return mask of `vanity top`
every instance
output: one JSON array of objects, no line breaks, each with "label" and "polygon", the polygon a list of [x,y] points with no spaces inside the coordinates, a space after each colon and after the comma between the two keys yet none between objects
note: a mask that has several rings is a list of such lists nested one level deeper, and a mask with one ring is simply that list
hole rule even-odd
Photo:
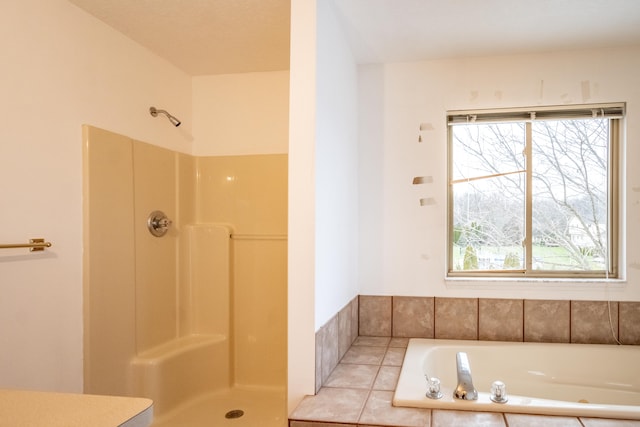
[{"label": "vanity top", "polygon": [[139,398],[63,393],[16,390],[0,389],[0,427],[95,427],[147,427],[151,424],[153,416],[153,403],[150,399]]}]

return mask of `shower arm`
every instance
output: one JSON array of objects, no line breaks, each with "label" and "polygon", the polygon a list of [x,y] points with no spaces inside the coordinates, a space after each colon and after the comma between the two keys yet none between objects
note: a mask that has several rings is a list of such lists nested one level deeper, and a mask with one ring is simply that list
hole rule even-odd
[{"label": "shower arm", "polygon": [[159,113],[164,114],[173,125],[177,127],[181,125],[181,121],[177,119],[177,118],[166,111],[167,110],[158,109],[153,106],[149,108],[150,115],[156,118]]}]

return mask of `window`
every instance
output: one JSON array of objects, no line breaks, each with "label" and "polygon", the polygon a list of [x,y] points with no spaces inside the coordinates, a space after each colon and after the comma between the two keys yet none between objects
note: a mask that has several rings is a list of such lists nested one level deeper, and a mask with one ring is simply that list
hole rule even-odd
[{"label": "window", "polygon": [[618,236],[618,144],[621,120],[624,114],[624,104],[540,108],[523,110],[461,111],[448,113],[449,135],[449,241],[448,268],[449,276],[617,278]]}]

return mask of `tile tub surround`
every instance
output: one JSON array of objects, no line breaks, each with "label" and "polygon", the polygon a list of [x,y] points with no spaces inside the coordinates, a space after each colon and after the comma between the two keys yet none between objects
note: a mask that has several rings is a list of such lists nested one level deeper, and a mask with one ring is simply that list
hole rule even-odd
[{"label": "tile tub surround", "polygon": [[411,338],[462,339],[494,341],[583,343],[588,344],[615,344],[609,321],[609,306],[614,331],[623,344],[640,345],[640,302],[575,301],[565,300],[539,300],[476,298],[455,298],[359,295],[353,299],[316,332],[316,393],[321,388],[351,345],[358,336],[369,336]]},{"label": "tile tub surround", "polygon": [[359,298],[356,296],[315,333],[315,391],[318,392],[323,384],[336,367],[358,335],[358,311]]},{"label": "tile tub surround", "polygon": [[[512,427],[517,426],[640,427],[638,421],[530,415],[526,414],[499,414],[392,407],[391,403],[397,382],[408,338],[442,338],[508,341],[536,341],[605,344],[614,343],[609,322],[609,305],[614,330],[623,344],[640,345],[640,302],[568,301],[478,298],[453,298],[361,295],[351,301],[316,333],[316,395],[306,397],[290,416],[289,427],[350,427],[397,426],[401,427],[488,426]],[[456,327],[462,319],[467,325],[461,328]],[[352,342],[351,347],[345,350],[346,342]]]},{"label": "tile tub surround", "polygon": [[531,427],[535,426],[556,427],[640,427],[640,422],[629,420],[614,420],[593,418],[476,412],[435,410],[393,407],[391,403],[409,338],[375,337],[360,336],[353,343],[317,394],[305,397],[289,418],[289,427],[372,427],[376,426],[417,427],[483,426],[488,427]]},{"label": "tile tub surround", "polygon": [[609,321],[609,311],[614,332],[622,344],[640,345],[640,302],[500,299],[488,298],[455,298],[360,295],[359,300],[359,334],[363,336],[382,336],[420,338],[541,342],[604,344],[615,344]]}]

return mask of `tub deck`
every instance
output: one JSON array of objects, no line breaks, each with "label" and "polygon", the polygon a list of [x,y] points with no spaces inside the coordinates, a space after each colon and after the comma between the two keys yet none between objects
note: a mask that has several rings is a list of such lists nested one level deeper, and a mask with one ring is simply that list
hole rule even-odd
[{"label": "tub deck", "polygon": [[[470,341],[430,339],[412,339],[409,344],[393,401],[395,406],[424,408],[553,415],[586,416],[633,419],[640,420],[640,369],[637,364],[640,354],[640,347],[629,346]],[[459,350],[468,354],[474,384],[478,391],[478,399],[471,401],[453,399],[453,391],[457,383],[455,355]],[[508,401],[502,404],[491,402],[489,390],[490,386],[494,380],[503,380],[507,387]],[[431,399],[425,397],[426,382],[424,378],[425,372],[440,379],[442,399]]]},{"label": "tub deck", "polygon": [[509,426],[584,427],[640,427],[640,421],[608,419],[589,417],[554,416],[505,413],[393,407],[392,400],[408,343],[407,338],[373,337],[360,336],[352,345],[317,395],[306,397],[290,416],[290,427],[307,427],[311,421],[317,427],[325,425],[334,427],[336,423],[356,425],[381,425],[401,427],[427,427],[478,426],[505,427]]}]

